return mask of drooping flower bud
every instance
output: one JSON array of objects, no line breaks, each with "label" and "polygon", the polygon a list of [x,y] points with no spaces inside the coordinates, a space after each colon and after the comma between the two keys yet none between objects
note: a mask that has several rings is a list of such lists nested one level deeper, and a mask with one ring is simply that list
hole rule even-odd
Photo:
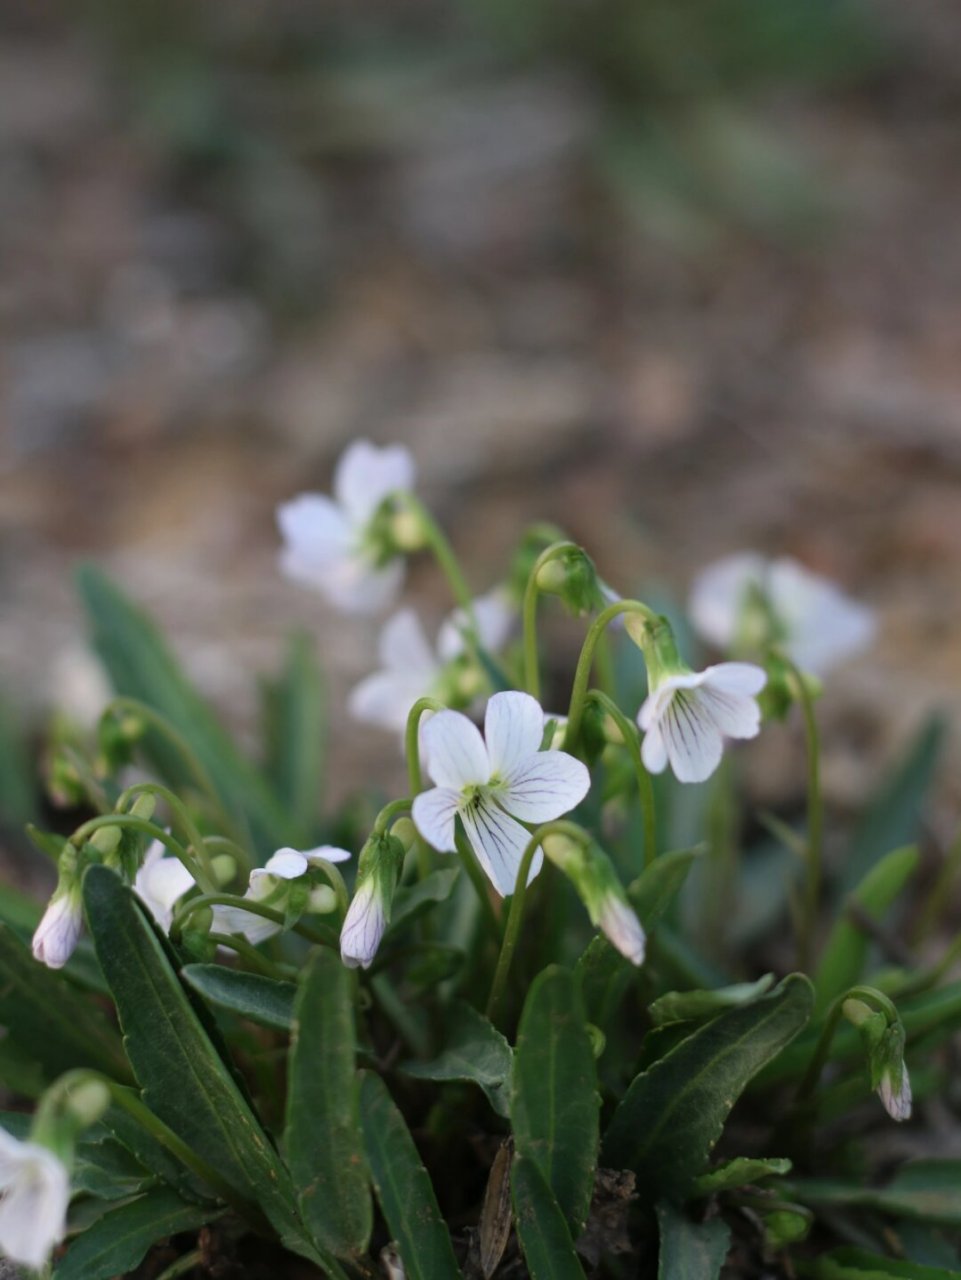
[{"label": "drooping flower bud", "polygon": [[542,844],[545,855],[570,879],[583,903],[593,924],[602,931],[614,947],[632,963],[640,967],[645,957],[645,932],[628,899],[610,859],[594,842],[587,843],[559,833],[552,833],[546,836]]},{"label": "drooping flower bud", "polygon": [[401,841],[392,835],[375,834],[370,837],[359,856],[357,885],[342,927],[340,938],[341,959],[348,968],[369,967],[375,956],[390,919],[391,905],[403,864],[405,849]]},{"label": "drooping flower bud", "polygon": [[572,614],[576,616],[584,616],[596,609],[602,608],[608,599],[598,576],[593,562],[584,550],[578,547],[570,547],[553,556],[537,572],[537,586],[542,593],[558,595]]},{"label": "drooping flower bud", "polygon": [[58,884],[34,933],[32,941],[32,951],[35,959],[54,969],[60,969],[67,963],[78,942],[83,922],[81,889],[78,852],[73,845],[67,843],[60,857]]}]

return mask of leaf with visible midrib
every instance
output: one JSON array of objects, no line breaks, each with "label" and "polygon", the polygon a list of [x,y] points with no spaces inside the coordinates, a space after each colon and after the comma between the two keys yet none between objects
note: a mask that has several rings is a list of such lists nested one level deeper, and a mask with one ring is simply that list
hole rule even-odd
[{"label": "leaf with visible midrib", "polygon": [[284,1031],[291,1030],[297,986],[292,982],[281,981],[261,975],[228,968],[219,964],[194,963],[186,965],[181,972],[183,979],[212,1005],[249,1019],[261,1025]]},{"label": "leaf with visible midrib", "polygon": [[288,1173],[204,1029],[172,967],[162,943],[131,890],[108,868],[96,864],[85,872],[83,887],[87,920],[101,967],[116,1004],[127,1052],[147,1106],[244,1198],[258,1205],[294,1249],[303,1235]]},{"label": "leaf with visible midrib", "polygon": [[592,1044],[587,1031],[579,986],[568,971],[552,966],[541,973],[530,988],[521,1017],[515,1053],[511,1110],[517,1152],[537,1164],[575,1236],[583,1227],[589,1209],[596,1168],[599,1128],[599,1101]]},{"label": "leaf with visible midrib", "polygon": [[531,1159],[517,1155],[512,1166],[511,1185],[517,1233],[532,1280],[584,1280],[584,1272],[575,1252],[565,1217],[538,1167]]},{"label": "leaf with visible midrib", "polygon": [[402,1069],[406,1074],[418,1078],[439,1081],[454,1080],[474,1082],[482,1088],[497,1113],[506,1118],[510,1113],[510,1088],[512,1068],[512,1051],[506,1040],[486,1018],[466,1002],[455,999],[447,1008],[444,1023],[444,1043],[439,1055],[426,1062],[414,1060],[403,1063]]},{"label": "leaf with visible midrib", "polygon": [[290,1057],[285,1140],[287,1156],[298,1191],[303,1217],[315,1239],[337,1256],[348,1258],[366,1249],[372,1226],[372,1204],[360,1128],[354,1016],[350,975],[335,952],[320,949],[313,955],[297,996]]},{"label": "leaf with visible midrib", "polygon": [[177,1233],[204,1226],[220,1215],[215,1208],[186,1204],[171,1189],[156,1189],[105,1214],[74,1241],[54,1271],[54,1280],[105,1280],[127,1274],[139,1265],[153,1243]]},{"label": "leaf with visible midrib", "polygon": [[721,1217],[696,1224],[669,1203],[660,1201],[656,1207],[659,1232],[658,1280],[717,1280],[729,1250],[731,1231]]},{"label": "leaf with visible midrib", "polygon": [[681,1199],[690,1191],[693,1178],[702,1173],[733,1105],[752,1077],[802,1029],[812,1013],[813,989],[804,975],[790,975],[768,996],[752,1004],[727,1011],[689,1035],[633,1081],[613,1117],[603,1142],[602,1159],[608,1167],[634,1169],[639,1191],[651,1199]]},{"label": "leaf with visible midrib", "polygon": [[378,1199],[390,1231],[397,1243],[408,1276],[413,1280],[459,1280],[460,1274],[448,1232],[440,1213],[432,1185],[402,1116],[381,1079],[368,1072],[361,1072],[361,1116],[365,1148]]}]

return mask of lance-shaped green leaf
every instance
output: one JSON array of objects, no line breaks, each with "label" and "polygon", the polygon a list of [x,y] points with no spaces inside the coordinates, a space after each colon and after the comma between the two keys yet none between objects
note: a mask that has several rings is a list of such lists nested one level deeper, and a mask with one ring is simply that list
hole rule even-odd
[{"label": "lance-shaped green leaf", "polygon": [[852,1206],[867,1208],[900,1217],[922,1220],[950,1227],[961,1227],[961,1160],[914,1160],[902,1167],[885,1187],[875,1188],[829,1179],[805,1179],[791,1182],[790,1193],[794,1198],[811,1205]]},{"label": "lance-shaped green leaf", "polygon": [[874,865],[854,891],[834,927],[826,945],[815,977],[816,1011],[820,1013],[826,1010],[833,1000],[857,982],[862,976],[872,942],[870,936],[848,913],[848,905],[854,906],[873,918],[879,919],[896,900],[918,864],[918,850],[909,846],[891,852]]},{"label": "lance-shaped green leaf", "polygon": [[153,1244],[174,1234],[200,1228],[218,1216],[217,1210],[185,1202],[169,1188],[157,1188],[104,1214],[74,1241],[54,1271],[54,1280],[105,1280],[130,1273],[137,1267]]},{"label": "lance-shaped green leaf", "polygon": [[538,1166],[532,1159],[517,1155],[513,1163],[511,1181],[517,1234],[532,1280],[584,1280],[584,1272],[575,1252],[565,1216]]},{"label": "lance-shaped green leaf", "polygon": [[407,1275],[412,1280],[457,1280],[460,1274],[447,1229],[439,1210],[432,1185],[402,1116],[381,1078],[364,1071],[361,1075],[361,1114],[365,1151],[379,1203],[392,1237],[396,1240]]},{"label": "lance-shaped green leaf", "polygon": [[774,992],[753,1004],[731,1009],[694,1031],[640,1075],[636,1077],[614,1115],[604,1140],[601,1158],[607,1167],[634,1169],[640,1193],[650,1198],[683,1199],[690,1191],[694,1179],[703,1172],[734,1103],[755,1074],[787,1045],[809,1020],[814,997],[810,983],[801,975],[789,975]]},{"label": "lance-shaped green leaf", "polygon": [[674,1022],[697,1020],[714,1016],[725,1009],[753,1003],[770,990],[774,983],[774,974],[768,974],[753,983],[742,983],[710,990],[699,990],[683,992],[669,992],[655,1000],[649,1007],[648,1013],[654,1026],[663,1026]]},{"label": "lance-shaped green leaf", "polygon": [[[205,769],[226,809],[249,830],[255,847],[265,855],[284,843],[297,844],[298,831],[260,773],[238,752],[230,738],[184,674],[154,623],[100,572],[87,565],[78,574],[78,586],[92,629],[92,640],[118,693],[141,701],[160,713],[187,741]],[[151,729],[144,739],[145,750],[165,779],[176,787],[197,784],[181,754],[162,735]]]},{"label": "lance-shaped green leaf", "polygon": [[285,1140],[288,1161],[297,1186],[304,1220],[316,1240],[339,1257],[347,1257],[365,1251],[372,1227],[372,1207],[359,1118],[359,1093],[356,1069],[356,1043],[351,976],[336,953],[320,947],[314,954],[302,980],[295,1007],[289,1070]]},{"label": "lance-shaped green leaf", "polygon": [[921,729],[904,758],[879,787],[876,796],[862,818],[848,855],[843,861],[842,890],[848,892],[864,878],[875,863],[892,849],[912,843],[918,839],[923,805],[940,757],[946,729],[945,718],[936,715],[931,717]]},{"label": "lance-shaped green leaf", "polygon": [[789,1173],[793,1163],[787,1158],[755,1158],[737,1157],[699,1176],[692,1185],[692,1196],[706,1196],[734,1188],[750,1185],[772,1176],[783,1176]]},{"label": "lance-shaped green leaf", "polygon": [[871,1253],[867,1250],[854,1247],[843,1247],[821,1256],[815,1262],[810,1272],[814,1280],[957,1280],[961,1273],[957,1268],[923,1264],[913,1260],[895,1259]]},{"label": "lance-shaped green leaf", "polygon": [[288,1032],[292,1026],[297,988],[295,983],[276,980],[263,975],[227,968],[223,964],[187,964],[181,971],[182,978],[212,1005],[253,1021],[259,1025]]},{"label": "lance-shaped green leaf", "polygon": [[517,1152],[537,1165],[558,1203],[573,1234],[581,1231],[589,1210],[596,1168],[599,1126],[599,1101],[592,1043],[587,1029],[579,987],[569,972],[554,965],[542,972],[531,986],[522,1013],[515,1052],[511,1112]]},{"label": "lance-shaped green leaf", "polygon": [[83,1066],[100,1070],[123,1081],[131,1078],[119,1036],[98,1008],[63,977],[35,960],[26,944],[6,925],[0,924],[0,1023],[6,1028],[11,1043],[24,1057],[37,1063],[48,1080],[71,1068]]},{"label": "lance-shaped green leaf", "polygon": [[693,1222],[681,1211],[668,1202],[662,1201],[656,1205],[659,1235],[658,1280],[717,1280],[730,1248],[730,1229],[723,1219],[717,1218],[698,1223]]},{"label": "lance-shaped green leaf", "polygon": [[506,1118],[510,1113],[510,1091],[513,1054],[508,1042],[484,1016],[465,1002],[456,1000],[444,1012],[444,1047],[436,1057],[426,1062],[406,1061],[402,1068],[405,1073],[418,1078],[439,1081],[472,1081],[481,1087],[497,1113]]},{"label": "lance-shaped green leaf", "polygon": [[303,1252],[306,1245],[288,1173],[207,1033],[172,966],[164,944],[133,893],[105,866],[92,866],[84,876],[84,896],[87,919],[103,973],[111,989],[123,1031],[127,1053],[147,1106],[229,1184],[243,1201],[259,1207],[293,1250]]},{"label": "lance-shaped green leaf", "polygon": [[298,833],[297,848],[307,847],[311,842],[317,822],[325,749],[325,694],[323,678],[315,656],[312,638],[306,632],[296,632],[289,639],[284,665],[277,679],[263,682],[264,729],[267,747],[265,771],[276,795]]},{"label": "lance-shaped green leaf", "polygon": [[397,889],[392,904],[389,931],[394,930],[418,917],[433,906],[445,901],[449,898],[459,875],[458,868],[442,868],[431,872],[425,878],[410,886],[402,886]]}]

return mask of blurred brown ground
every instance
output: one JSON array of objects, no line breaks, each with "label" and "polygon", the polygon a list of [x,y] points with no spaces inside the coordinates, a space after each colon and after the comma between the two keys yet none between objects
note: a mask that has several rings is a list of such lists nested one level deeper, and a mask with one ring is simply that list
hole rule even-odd
[{"label": "blurred brown ground", "polygon": [[[290,49],[317,38],[311,4],[251,5],[243,18],[226,0],[203,5],[203,31],[173,32],[169,64],[153,67],[146,5],[142,39],[104,5],[65,11],[12,2],[0,17],[0,690],[36,725],[59,692],[82,635],[70,574],[79,559],[95,559],[159,617],[191,672],[241,734],[252,736],[255,672],[276,666],[285,632],[299,622],[313,630],[333,687],[332,793],[398,766],[392,739],[343,722],[346,688],[372,667],[376,628],[340,618],[276,573],[275,503],[303,489],[326,486],[333,458],[355,436],[407,443],[417,457],[423,488],[480,590],[492,582],[523,525],[536,517],[557,520],[588,546],[608,580],[626,593],[654,581],[683,593],[699,564],[743,546],[797,555],[879,609],[883,628],[873,652],[835,676],[825,706],[834,796],[854,800],[933,705],[959,720],[961,688],[961,8],[951,0],[863,6],[885,40],[884,58],[827,86],[772,82],[742,98],[659,107],[668,132],[711,177],[685,201],[669,198],[640,170],[619,200],[598,184],[595,160],[604,95],[569,55],[445,64],[319,62],[306,73]],[[797,162],[803,218],[753,215],[771,205],[784,158]],[[446,607],[434,574],[418,565],[410,587],[433,619]],[[773,789],[797,747],[789,734],[757,758]],[[411,6],[414,35],[431,32],[432,6]],[[389,11],[372,6],[367,21],[375,35]],[[573,623],[557,632],[573,648]]]}]

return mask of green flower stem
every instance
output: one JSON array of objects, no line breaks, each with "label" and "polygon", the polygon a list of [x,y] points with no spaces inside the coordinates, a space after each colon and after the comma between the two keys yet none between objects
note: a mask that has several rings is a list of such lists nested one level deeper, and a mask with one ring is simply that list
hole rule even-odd
[{"label": "green flower stem", "polygon": [[601,611],[593,621],[587,632],[576,667],[568,716],[568,723],[564,749],[572,753],[577,746],[596,646],[605,629],[615,617],[629,613],[637,614],[648,622],[656,621],[657,617],[654,611],[640,601],[624,600],[613,603]]},{"label": "green flower stem", "polygon": [[298,972],[293,966],[276,964],[260,952],[257,947],[242,937],[212,931],[207,935],[209,940],[219,946],[231,949],[244,959],[255,972],[277,981],[289,981],[295,978]]},{"label": "green flower stem", "polygon": [[820,777],[820,746],[818,729],[811,694],[800,670],[783,652],[778,652],[778,656],[790,674],[795,685],[805,725],[807,764],[807,810],[806,881],[802,900],[798,947],[799,969],[807,972],[812,964],[822,873],[823,851],[823,806]]},{"label": "green flower stem", "polygon": [[191,1271],[196,1267],[200,1266],[204,1257],[203,1251],[198,1248],[183,1255],[177,1259],[158,1276],[155,1280],[177,1280]]},{"label": "green flower stem", "polygon": [[817,1045],[806,1072],[798,1088],[794,1105],[796,1110],[812,1095],[818,1083],[829,1053],[833,1038],[841,1019],[845,1002],[850,999],[861,1000],[886,1016],[890,1026],[899,1021],[897,1010],[888,996],[873,987],[857,985],[852,987],[834,1000],[828,1010]]},{"label": "green flower stem", "polygon": [[112,1102],[123,1110],[185,1166],[205,1182],[218,1197],[233,1208],[261,1233],[270,1236],[275,1234],[257,1205],[240,1196],[215,1168],[204,1160],[144,1104],[136,1090],[119,1084],[98,1072],[86,1069],[76,1069],[60,1077],[56,1084],[66,1088],[94,1081],[103,1085],[109,1092]]},{"label": "green flower stem", "polygon": [[150,795],[158,797],[166,803],[186,840],[188,851],[193,851],[204,872],[205,877],[211,886],[217,886],[209,851],[204,840],[185,806],[174,793],[160,784],[145,782],[135,784],[129,787],[118,797],[115,807],[118,811],[125,809],[138,795]]},{"label": "green flower stem", "polygon": [[472,883],[493,936],[500,941],[501,935],[501,924],[490,898],[488,881],[474,854],[469,842],[461,832],[457,831],[455,835],[455,844],[463,866]]},{"label": "green flower stem", "polygon": [[536,852],[545,838],[552,834],[564,835],[586,846],[591,843],[591,837],[575,823],[563,820],[544,823],[533,832],[521,858],[497,964],[486,1008],[487,1017],[494,1023],[499,1013],[514,952],[517,944],[527,891],[527,883],[531,865]]},{"label": "green flower stem", "polygon": [[396,816],[409,812],[411,808],[411,799],[406,797],[389,802],[379,813],[374,824],[373,835],[384,835]]},{"label": "green flower stem", "polygon": [[[408,715],[405,733],[405,753],[407,765],[410,796],[414,798],[424,790],[419,748],[419,730],[421,718],[425,711],[440,711],[446,709],[445,704],[434,698],[425,696],[418,699],[413,705]],[[429,873],[431,864],[430,854],[427,844],[418,834],[416,845],[416,854],[418,877],[423,880]]]},{"label": "green flower stem", "polygon": [[961,832],[959,832],[949,849],[934,883],[917,918],[912,937],[915,945],[930,935],[936,922],[944,907],[950,900],[951,890],[961,871]]},{"label": "green flower stem", "polygon": [[524,594],[522,612],[524,667],[525,690],[533,697],[540,699],[539,658],[537,640],[537,607],[540,590],[537,579],[540,571],[546,564],[571,550],[578,551],[579,547],[571,540],[556,541],[539,554],[529,574]]},{"label": "green flower stem", "polygon": [[620,731],[635,770],[642,812],[644,837],[644,868],[650,866],[657,854],[657,832],[655,798],[652,778],[642,761],[639,734],[636,726],[606,693],[592,688],[587,696],[590,701],[594,701],[607,714],[611,716]]},{"label": "green flower stem", "polygon": [[116,712],[127,712],[144,721],[164,738],[180,755],[201,791],[207,796],[227,827],[234,830],[234,823],[223,802],[209,773],[187,739],[162,715],[153,708],[137,699],[119,695],[110,701],[101,716],[101,720]]},{"label": "green flower stem", "polygon": [[475,647],[477,640],[477,628],[473,605],[473,597],[461,570],[459,563],[447,538],[428,510],[412,492],[404,491],[398,495],[405,508],[416,516],[428,546],[446,577],[453,595],[467,616],[470,647]]},{"label": "green flower stem", "polygon": [[204,837],[203,842],[209,851],[226,853],[232,855],[241,870],[248,873],[254,865],[248,850],[233,839],[222,835],[213,834]]},{"label": "green flower stem", "polygon": [[[70,837],[70,842],[78,848],[99,828],[115,826],[140,832],[160,841],[177,857],[188,870],[197,883],[204,887],[205,873],[201,864],[187,852],[173,835],[150,821],[128,814],[111,813],[90,819],[77,828]],[[210,888],[216,887],[211,883]]]},{"label": "green flower stem", "polygon": [[[284,913],[263,903],[234,894],[213,892],[196,896],[183,903],[174,915],[170,930],[172,940],[177,941],[181,936],[186,923],[192,914],[205,907],[219,905],[237,907],[251,914],[260,916],[284,927],[286,918]],[[300,920],[290,928],[313,943],[339,950],[339,939],[336,931],[324,926],[311,926]]]}]

